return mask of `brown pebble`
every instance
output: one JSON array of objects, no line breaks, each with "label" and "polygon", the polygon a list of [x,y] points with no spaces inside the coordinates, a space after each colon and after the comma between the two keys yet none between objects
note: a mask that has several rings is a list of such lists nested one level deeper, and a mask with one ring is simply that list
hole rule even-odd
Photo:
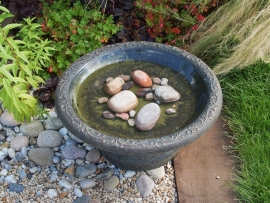
[{"label": "brown pebble", "polygon": [[69,194],[67,192],[61,192],[59,196],[61,200],[62,199],[64,198]]},{"label": "brown pebble", "polygon": [[104,87],[105,92],[110,95],[113,95],[121,91],[122,87],[122,86],[124,83],[123,79],[119,77],[117,77],[115,78],[111,81],[105,84]]},{"label": "brown pebble", "polygon": [[97,175],[103,171],[101,169],[97,169],[95,172],[96,176]]},{"label": "brown pebble", "polygon": [[127,81],[131,80],[131,76],[129,75],[119,75],[117,76],[121,78],[125,81]]},{"label": "brown pebble", "polygon": [[153,85],[154,84],[160,85],[161,83],[161,79],[157,77],[154,77],[152,81],[153,81]]},{"label": "brown pebble", "polygon": [[131,76],[135,83],[137,83],[139,86],[144,87],[151,87],[152,85],[152,81],[148,74],[141,70],[137,70],[133,72]]}]

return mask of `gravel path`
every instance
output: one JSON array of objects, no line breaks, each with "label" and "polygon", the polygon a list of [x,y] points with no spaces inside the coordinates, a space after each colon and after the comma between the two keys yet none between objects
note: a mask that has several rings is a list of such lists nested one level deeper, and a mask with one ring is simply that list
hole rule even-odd
[{"label": "gravel path", "polygon": [[67,203],[108,203],[117,202],[122,203],[149,202],[154,203],[177,202],[177,195],[175,182],[174,171],[171,162],[157,169],[149,171],[127,171],[119,169],[110,163],[92,146],[79,140],[70,133],[62,124],[54,111],[50,112],[50,116],[43,120],[34,120],[30,123],[25,123],[21,124],[16,122],[11,114],[0,109],[0,159],[1,163],[0,170],[0,202],[17,203],[41,202],[48,203],[60,202]]}]

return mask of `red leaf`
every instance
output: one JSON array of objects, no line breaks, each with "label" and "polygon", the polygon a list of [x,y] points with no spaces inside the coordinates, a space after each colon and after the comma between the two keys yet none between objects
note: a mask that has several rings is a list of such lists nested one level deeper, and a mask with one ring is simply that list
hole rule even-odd
[{"label": "red leaf", "polygon": [[205,19],[205,17],[200,14],[197,14],[196,17],[198,21],[199,22],[203,22]]},{"label": "red leaf", "polygon": [[181,32],[179,28],[175,27],[171,29],[171,32],[175,34],[180,34],[180,32]]}]

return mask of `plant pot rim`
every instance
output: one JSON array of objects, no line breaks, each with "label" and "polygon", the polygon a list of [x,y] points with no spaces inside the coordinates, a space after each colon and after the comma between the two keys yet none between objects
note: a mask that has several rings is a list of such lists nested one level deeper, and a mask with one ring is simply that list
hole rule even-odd
[{"label": "plant pot rim", "polygon": [[[158,43],[141,41],[139,42],[129,42],[110,45],[102,47],[83,56],[73,63],[63,74],[60,79],[56,90],[55,99],[55,106],[58,114],[65,127],[73,134],[82,140],[94,146],[99,149],[122,154],[130,154],[159,153],[163,151],[172,150],[173,148],[177,149],[192,142],[201,136],[213,126],[219,115],[222,108],[222,93],[220,85],[215,75],[207,65],[202,60],[187,52],[178,48]],[[119,138],[105,134],[99,132],[83,122],[76,114],[72,105],[72,99],[69,93],[72,82],[78,72],[82,70],[90,61],[97,60],[106,54],[112,54],[116,52],[121,53],[128,50],[137,50],[135,51],[147,50],[169,54],[174,57],[184,57],[187,61],[195,66],[196,70],[203,79],[209,95],[204,109],[194,122],[182,129],[174,133],[163,136],[159,138],[145,139],[131,139]]]}]

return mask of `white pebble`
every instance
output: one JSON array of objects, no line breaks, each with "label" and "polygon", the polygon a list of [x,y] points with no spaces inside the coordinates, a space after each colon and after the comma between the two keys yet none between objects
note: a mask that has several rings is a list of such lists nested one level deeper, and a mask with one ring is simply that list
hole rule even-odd
[{"label": "white pebble", "polygon": [[5,177],[5,182],[9,184],[12,183],[17,183],[16,179],[15,179],[14,175],[9,175]]},{"label": "white pebble", "polygon": [[68,130],[64,127],[60,129],[59,132],[62,136],[63,136],[68,134]]},{"label": "white pebble", "polygon": [[58,196],[56,190],[54,189],[49,189],[47,193],[47,194],[49,198],[53,198]]},{"label": "white pebble", "polygon": [[129,119],[128,122],[129,126],[134,126],[135,124],[135,119]]},{"label": "white pebble", "polygon": [[133,110],[129,111],[129,113],[130,117],[134,117],[136,115],[136,111],[134,110]]},{"label": "white pebble", "polygon": [[125,174],[124,175],[125,178],[129,178],[134,176],[135,174],[136,176],[136,171],[127,170]]},{"label": "white pebble", "polygon": [[13,148],[9,148],[8,150],[8,154],[11,159],[15,158],[15,154],[16,156],[15,151]]},{"label": "white pebble", "polygon": [[29,171],[34,174],[34,173],[38,172],[38,168],[36,167],[32,167],[32,169],[31,167]]},{"label": "white pebble", "polygon": [[166,85],[168,84],[168,79],[166,78],[162,78],[161,81],[161,85],[165,86]]},{"label": "white pebble", "polygon": [[55,181],[58,179],[58,175],[56,174],[52,174],[50,178],[50,180],[54,182]]},{"label": "white pebble", "polygon": [[72,189],[72,185],[69,181],[65,180],[61,180],[57,183],[62,187],[63,187],[67,189]]},{"label": "white pebble", "polygon": [[78,197],[84,196],[83,195],[83,194],[81,190],[77,188],[74,189],[74,194]]},{"label": "white pebble", "polygon": [[5,160],[5,157],[8,155],[2,151],[0,151],[0,160],[1,162],[4,158]]},{"label": "white pebble", "polygon": [[9,172],[5,169],[2,169],[0,173],[0,176],[6,176],[8,173]]}]

